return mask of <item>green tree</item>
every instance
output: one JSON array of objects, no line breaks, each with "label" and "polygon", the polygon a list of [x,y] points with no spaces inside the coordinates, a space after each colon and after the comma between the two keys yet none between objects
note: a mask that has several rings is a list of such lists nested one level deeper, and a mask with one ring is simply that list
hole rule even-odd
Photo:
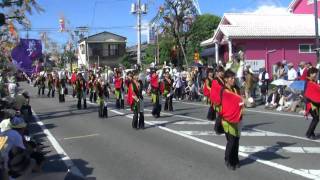
[{"label": "green tree", "polygon": [[154,62],[156,54],[156,50],[157,46],[154,44],[149,44],[145,50],[146,55],[144,61],[145,64],[148,65],[152,63],[153,62]]},{"label": "green tree", "polygon": [[[167,64],[170,63],[171,57],[170,58],[172,48],[175,44],[174,38],[173,38],[168,34],[162,35],[164,36],[159,37],[159,54],[160,62],[158,63],[162,64],[166,61]],[[156,54],[157,49],[157,45],[153,44],[149,44],[146,50],[146,53],[145,62],[147,65],[153,62],[154,62]]]},{"label": "green tree", "polygon": [[203,48],[199,46],[201,42],[210,38],[214,36],[214,31],[218,26],[221,19],[220,17],[210,14],[205,14],[197,17],[191,26],[190,31],[190,37],[188,43],[187,49],[189,61],[192,61],[195,50],[198,50],[200,53],[202,49]]},{"label": "green tree", "polygon": [[179,64],[181,65],[181,58],[182,58],[186,61],[187,61],[186,52],[186,47],[190,35],[189,30],[190,25],[192,24],[192,20],[197,16],[197,11],[194,5],[192,0],[165,0],[164,5],[164,11],[163,18],[165,23],[163,24],[165,32],[170,34],[170,36],[174,39],[177,46],[179,46],[179,51],[178,56],[180,60]]},{"label": "green tree", "polygon": [[125,55],[122,57],[121,58],[121,63],[124,67],[129,68],[131,68],[131,63],[129,61],[129,55],[125,54],[127,55]]}]

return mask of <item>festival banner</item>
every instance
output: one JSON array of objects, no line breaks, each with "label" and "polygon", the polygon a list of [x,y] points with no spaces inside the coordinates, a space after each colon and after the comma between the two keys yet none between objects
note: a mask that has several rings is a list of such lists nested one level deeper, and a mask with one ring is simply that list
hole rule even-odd
[{"label": "festival banner", "polygon": [[13,60],[13,64],[20,70],[24,72],[29,75],[31,75],[33,70],[32,63],[33,65],[33,61],[42,57],[42,47],[41,40],[31,39],[20,39],[20,43],[13,49],[11,55]]}]

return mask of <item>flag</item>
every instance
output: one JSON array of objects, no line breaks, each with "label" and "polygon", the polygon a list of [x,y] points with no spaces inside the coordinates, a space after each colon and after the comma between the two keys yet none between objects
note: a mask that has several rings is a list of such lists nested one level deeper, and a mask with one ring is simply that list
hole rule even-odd
[{"label": "flag", "polygon": [[20,43],[12,50],[11,55],[13,60],[13,64],[20,70],[24,72],[29,75],[33,74],[32,73],[33,68],[32,67],[33,61],[37,59],[42,57],[42,45],[40,40],[32,39],[20,39]]}]

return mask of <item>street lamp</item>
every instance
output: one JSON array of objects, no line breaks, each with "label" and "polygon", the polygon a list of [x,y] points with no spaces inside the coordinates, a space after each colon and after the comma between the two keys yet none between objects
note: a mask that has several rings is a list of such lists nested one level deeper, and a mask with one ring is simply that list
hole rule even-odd
[{"label": "street lamp", "polygon": [[137,52],[137,64],[141,65],[141,15],[143,14],[147,14],[147,5],[145,4],[141,4],[141,0],[137,0],[137,3],[133,3],[131,6],[131,13],[133,14],[137,14],[137,25],[138,31],[137,35],[138,39]]}]

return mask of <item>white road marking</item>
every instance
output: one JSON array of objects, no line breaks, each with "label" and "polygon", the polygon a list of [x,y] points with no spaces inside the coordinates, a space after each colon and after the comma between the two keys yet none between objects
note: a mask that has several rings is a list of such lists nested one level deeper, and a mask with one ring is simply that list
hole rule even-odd
[{"label": "white road marking", "polygon": [[[300,115],[291,114],[283,113],[270,112],[266,111],[262,111],[247,109],[245,109],[245,111],[258,113],[265,114],[277,115],[282,116],[294,117],[299,118],[304,118],[304,116]],[[181,101],[177,101],[175,102],[184,104],[193,105],[205,107],[209,107],[208,105],[196,103],[185,102]]]},{"label": "white road marking", "polygon": [[[304,177],[310,179],[320,179],[320,176],[308,173],[299,169],[295,169],[281,164],[266,160],[260,159],[256,156],[242,152],[239,152],[239,156],[241,156],[245,158],[249,158],[255,161],[260,163],[274,168],[279,169],[286,172]],[[210,142],[199,138],[182,133],[178,131],[173,130],[166,127],[160,126],[158,126],[158,128],[163,130],[192,140],[218,149],[225,150],[225,147],[221,145]],[[157,124],[150,123],[152,122],[145,121],[145,123],[153,126]]]},{"label": "white road marking", "polygon": [[289,153],[306,154],[320,154],[320,147],[283,147],[265,146],[240,146],[239,149],[240,152],[249,153],[265,152],[266,153]]},{"label": "white road marking", "polygon": [[90,137],[99,136],[99,134],[91,134],[89,135],[77,136],[65,138],[62,139],[64,140],[78,139],[80,139]]},{"label": "white road marking", "polygon": [[[162,114],[175,117],[180,117],[182,118],[195,120],[199,121],[208,122],[208,120],[206,120],[198,118],[191,117],[179,115],[177,115],[169,113],[160,113]],[[277,133],[279,135],[293,138],[298,139],[314,142],[316,142],[320,143],[320,140],[313,140],[303,137],[297,136],[281,133]],[[272,134],[277,132],[273,132],[261,130],[253,128],[252,130],[260,132]],[[150,111],[152,110],[146,109],[144,110],[146,111]]]},{"label": "white road marking", "polygon": [[[265,132],[247,131],[242,131],[241,134],[241,136],[245,136],[260,137],[286,137],[286,135],[277,133],[269,132]],[[218,135],[213,131],[179,131],[179,132],[194,136],[225,136],[223,135]]]},{"label": "white road marking", "polygon": [[214,123],[215,122],[206,121],[208,122],[196,121],[180,121],[174,122],[176,121],[148,121],[148,122],[156,124],[162,124],[166,123],[174,125],[213,125]]},{"label": "white road marking", "polygon": [[[161,115],[166,115],[170,116],[183,118],[186,119],[190,119],[199,121],[208,122],[208,120],[206,120],[198,118],[192,117],[181,115],[177,115],[169,113],[161,112]],[[151,111],[153,110],[147,109],[143,109],[146,111],[152,112]]]},{"label": "white road marking", "polygon": [[78,167],[75,166],[71,159],[68,155],[64,150],[62,147],[51,133],[45,126],[45,124],[41,121],[40,120],[37,114],[32,110],[33,113],[35,118],[36,123],[40,126],[43,131],[43,132],[51,143],[52,145],[55,149],[57,153],[61,158],[61,159],[74,175],[81,177],[85,177],[84,176],[78,168]]},{"label": "white road marking", "polygon": [[320,170],[306,169],[301,169],[301,170],[306,172],[310,174],[314,174],[315,175],[320,176]]}]

